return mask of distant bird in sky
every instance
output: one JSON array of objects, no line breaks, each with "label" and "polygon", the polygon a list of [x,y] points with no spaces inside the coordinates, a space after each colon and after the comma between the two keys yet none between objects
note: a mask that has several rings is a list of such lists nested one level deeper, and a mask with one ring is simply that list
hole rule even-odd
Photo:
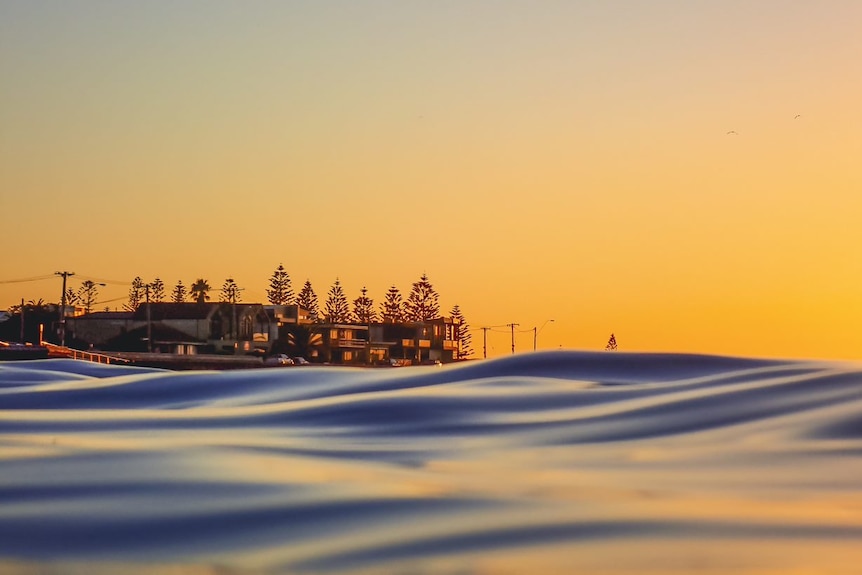
[{"label": "distant bird in sky", "polygon": [[739,134],[735,131],[733,130],[726,132],[726,135],[737,135]]},{"label": "distant bird in sky", "polygon": [[798,114],[794,116],[794,119],[797,119],[801,117],[801,114]]}]

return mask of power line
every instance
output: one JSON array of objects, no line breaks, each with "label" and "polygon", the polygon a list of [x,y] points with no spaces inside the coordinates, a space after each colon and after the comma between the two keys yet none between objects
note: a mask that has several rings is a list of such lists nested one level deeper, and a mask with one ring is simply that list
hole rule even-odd
[{"label": "power line", "polygon": [[122,296],[120,297],[114,298],[106,300],[99,301],[94,303],[93,306],[97,306],[102,304],[114,302],[127,299],[127,296]]},{"label": "power line", "polygon": [[22,283],[34,281],[39,281],[48,279],[52,279],[54,277],[53,273],[48,275],[31,277],[32,278],[27,278],[8,280],[0,280],[0,284]]},{"label": "power line", "polygon": [[85,276],[78,274],[78,277],[87,280],[99,283],[103,283],[110,284],[128,286],[126,285],[131,285],[131,282],[127,281],[112,280],[108,279],[98,278],[87,276]]}]

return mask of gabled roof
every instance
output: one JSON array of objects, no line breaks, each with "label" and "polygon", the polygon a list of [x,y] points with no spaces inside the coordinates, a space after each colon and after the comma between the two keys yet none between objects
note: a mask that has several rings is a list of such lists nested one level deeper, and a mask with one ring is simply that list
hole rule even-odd
[{"label": "gabled roof", "polygon": [[220,304],[207,302],[208,303],[185,302],[181,303],[165,302],[158,302],[160,303],[140,304],[134,313],[133,319],[137,321],[147,321],[147,307],[150,306],[150,319],[153,321],[170,320],[200,320],[207,319]]},{"label": "gabled roof", "polygon": [[132,319],[134,315],[134,312],[121,311],[97,311],[82,315],[73,318],[69,318],[69,321],[96,320],[121,320]]}]

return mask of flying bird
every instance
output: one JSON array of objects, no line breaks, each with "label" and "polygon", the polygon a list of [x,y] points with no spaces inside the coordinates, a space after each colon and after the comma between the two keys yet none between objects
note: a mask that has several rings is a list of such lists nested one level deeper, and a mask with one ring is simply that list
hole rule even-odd
[{"label": "flying bird", "polygon": [[733,130],[726,132],[726,135],[737,135],[739,134],[735,131]]},{"label": "flying bird", "polygon": [[801,114],[798,114],[794,116],[794,119],[797,119],[801,117]]}]

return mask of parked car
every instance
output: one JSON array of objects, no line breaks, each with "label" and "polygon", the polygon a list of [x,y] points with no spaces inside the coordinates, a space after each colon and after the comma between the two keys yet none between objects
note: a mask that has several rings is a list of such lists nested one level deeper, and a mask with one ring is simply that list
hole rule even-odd
[{"label": "parked car", "polygon": [[283,366],[290,365],[294,365],[295,363],[293,359],[285,354],[277,354],[269,357],[264,361],[264,365]]},{"label": "parked car", "polygon": [[310,365],[309,361],[303,357],[298,356],[292,358],[295,365],[302,366],[306,365]]}]

